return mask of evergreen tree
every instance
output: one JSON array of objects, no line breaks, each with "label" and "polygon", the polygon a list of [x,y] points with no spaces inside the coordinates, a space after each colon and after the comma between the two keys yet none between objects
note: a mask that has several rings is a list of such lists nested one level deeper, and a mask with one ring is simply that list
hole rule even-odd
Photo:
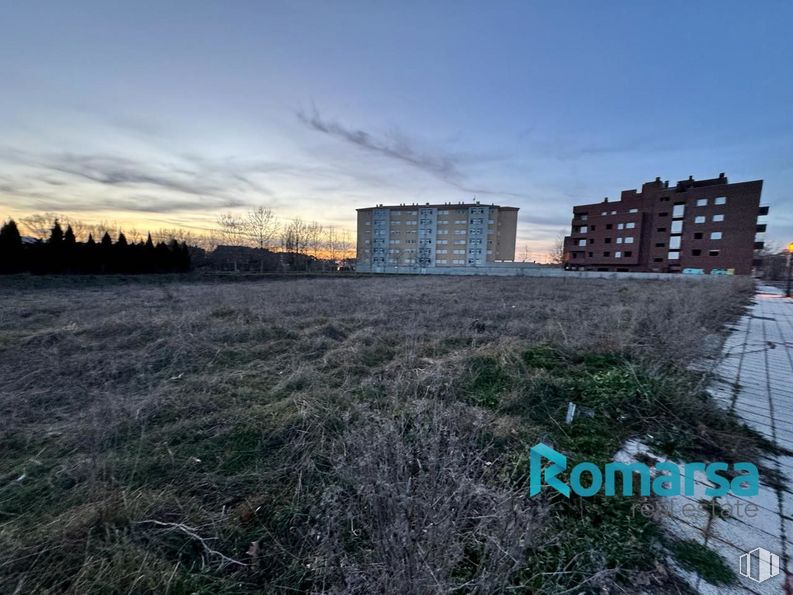
[{"label": "evergreen tree", "polygon": [[157,270],[156,255],[156,250],[150,233],[149,232],[144,248],[144,263],[145,261],[144,270],[148,273],[154,272]]},{"label": "evergreen tree", "polygon": [[98,252],[98,268],[100,273],[108,273],[113,271],[113,242],[108,232],[105,232],[101,240]]},{"label": "evergreen tree", "polygon": [[55,219],[48,242],[48,249],[45,253],[46,262],[41,263],[43,272],[50,272],[59,273],[63,271],[65,265],[64,244],[64,234],[59,222]]},{"label": "evergreen tree", "polygon": [[81,248],[80,266],[80,270],[85,273],[95,273],[99,272],[98,248],[96,243],[93,238],[92,234],[89,234],[88,238],[85,243]]},{"label": "evergreen tree", "polygon": [[63,236],[63,258],[64,266],[67,271],[74,271],[79,269],[77,259],[78,259],[76,238],[71,225],[68,225],[66,231]]},{"label": "evergreen tree", "polygon": [[48,242],[52,245],[59,246],[63,242],[64,236],[63,231],[58,221],[56,219],[53,226],[51,229],[51,234]]},{"label": "evergreen tree", "polygon": [[10,273],[19,272],[24,269],[23,256],[23,247],[20,234],[17,226],[14,220],[10,220],[0,228],[0,273]]},{"label": "evergreen tree", "polygon": [[131,262],[129,245],[123,232],[119,232],[118,237],[114,246],[114,258],[113,267],[115,271],[125,273],[130,272],[130,260]]},{"label": "evergreen tree", "polygon": [[183,241],[179,248],[179,272],[186,272],[190,271],[192,267],[191,260],[190,252],[186,242]]},{"label": "evergreen tree", "polygon": [[158,242],[155,248],[156,258],[156,271],[161,272],[169,272],[170,251],[164,242]]}]

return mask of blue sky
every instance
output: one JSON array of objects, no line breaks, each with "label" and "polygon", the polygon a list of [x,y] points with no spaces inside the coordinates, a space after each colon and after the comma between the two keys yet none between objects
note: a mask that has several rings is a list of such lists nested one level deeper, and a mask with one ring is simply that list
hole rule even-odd
[{"label": "blue sky", "polygon": [[568,226],[572,205],[610,197],[658,176],[671,180],[713,177],[725,171],[732,181],[765,179],[763,203],[772,205],[768,240],[793,242],[793,42],[789,31],[793,10],[790,2],[349,2],[179,1],[141,2],[2,0],[0,12],[0,217],[53,210],[90,220],[111,219],[142,227],[211,227],[218,213],[265,204],[285,219],[298,216],[352,229],[355,208],[375,203],[480,200],[520,207],[519,247],[542,255],[558,232]]}]

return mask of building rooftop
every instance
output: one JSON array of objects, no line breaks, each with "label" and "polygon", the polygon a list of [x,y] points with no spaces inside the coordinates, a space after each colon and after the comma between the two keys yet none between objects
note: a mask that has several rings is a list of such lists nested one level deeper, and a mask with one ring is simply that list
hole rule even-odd
[{"label": "building rooftop", "polygon": [[[642,198],[642,191],[656,189],[667,189],[671,193],[680,193],[685,192],[693,188],[699,188],[723,185],[728,185],[729,181],[724,172],[720,173],[718,177],[709,179],[695,180],[692,175],[686,180],[680,180],[675,185],[670,188],[670,184],[668,180],[662,181],[660,177],[656,177],[654,181],[649,181],[642,184],[641,190],[635,189],[623,190],[620,197],[615,200],[611,200],[607,197],[601,201],[594,201],[574,206],[574,211],[580,210],[604,203],[617,203],[627,200],[633,201]],[[732,185],[758,183],[762,183],[762,180],[753,180],[751,181],[737,182]]]},{"label": "building rooftop", "polygon": [[487,207],[498,208],[502,210],[519,210],[518,207],[503,206],[492,203],[488,203],[484,204],[480,202],[475,202],[471,203],[465,202],[428,203],[402,203],[398,205],[388,205],[380,204],[370,207],[358,208],[357,211],[365,211],[377,209],[393,209],[413,210],[417,208],[458,208]]}]

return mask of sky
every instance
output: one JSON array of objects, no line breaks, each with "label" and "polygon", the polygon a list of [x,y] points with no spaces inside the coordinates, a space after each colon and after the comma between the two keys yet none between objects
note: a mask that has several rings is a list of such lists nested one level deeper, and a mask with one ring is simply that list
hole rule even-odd
[{"label": "sky", "polygon": [[764,179],[762,203],[772,206],[766,240],[780,244],[793,240],[793,47],[791,2],[677,1],[360,1],[71,1],[0,0],[0,219],[41,212],[61,212],[86,221],[112,220],[141,229],[181,227],[197,231],[213,228],[218,214],[266,206],[284,220],[297,217],[354,230],[356,208],[377,204],[476,200],[519,207],[518,253],[543,258],[560,232],[569,228],[573,205],[601,200],[660,176],[663,180],[716,177],[722,171],[733,181]]}]

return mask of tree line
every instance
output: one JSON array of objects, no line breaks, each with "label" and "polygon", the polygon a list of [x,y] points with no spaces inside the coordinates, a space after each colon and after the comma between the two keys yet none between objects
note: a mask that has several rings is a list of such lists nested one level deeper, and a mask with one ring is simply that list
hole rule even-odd
[{"label": "tree line", "polygon": [[[259,206],[245,212],[223,213],[216,215],[214,224],[202,229],[166,228],[152,230],[151,235],[155,244],[162,240],[167,243],[172,239],[211,252],[219,245],[264,249],[271,251],[336,261],[355,257],[355,246],[354,235],[351,231],[315,221],[307,221],[300,218],[287,219],[278,217],[270,208]],[[70,225],[78,241],[85,241],[89,234],[97,239],[108,233],[114,238],[120,231],[120,225],[111,221],[89,223],[64,214],[46,212],[19,217],[18,222],[23,234],[44,241],[48,239],[53,221],[57,219],[63,227]],[[124,230],[127,241],[131,243],[146,239],[146,235],[128,225]]]},{"label": "tree line", "polygon": [[38,274],[53,273],[70,273],[93,274],[120,273],[128,274],[185,272],[191,269],[190,251],[186,243],[175,240],[154,242],[150,233],[145,241],[129,242],[123,232],[119,232],[114,242],[107,230],[97,243],[90,232],[85,242],[78,242],[71,224],[64,231],[58,220],[54,221],[47,238],[29,242],[24,242],[15,220],[9,220],[0,229],[0,273],[12,273],[29,272]]},{"label": "tree line", "polygon": [[223,213],[217,217],[215,234],[219,245],[244,246],[324,259],[334,260],[355,257],[355,246],[351,233],[347,231],[324,225],[316,221],[307,222],[300,218],[279,220],[270,208],[256,207],[243,214]]}]

